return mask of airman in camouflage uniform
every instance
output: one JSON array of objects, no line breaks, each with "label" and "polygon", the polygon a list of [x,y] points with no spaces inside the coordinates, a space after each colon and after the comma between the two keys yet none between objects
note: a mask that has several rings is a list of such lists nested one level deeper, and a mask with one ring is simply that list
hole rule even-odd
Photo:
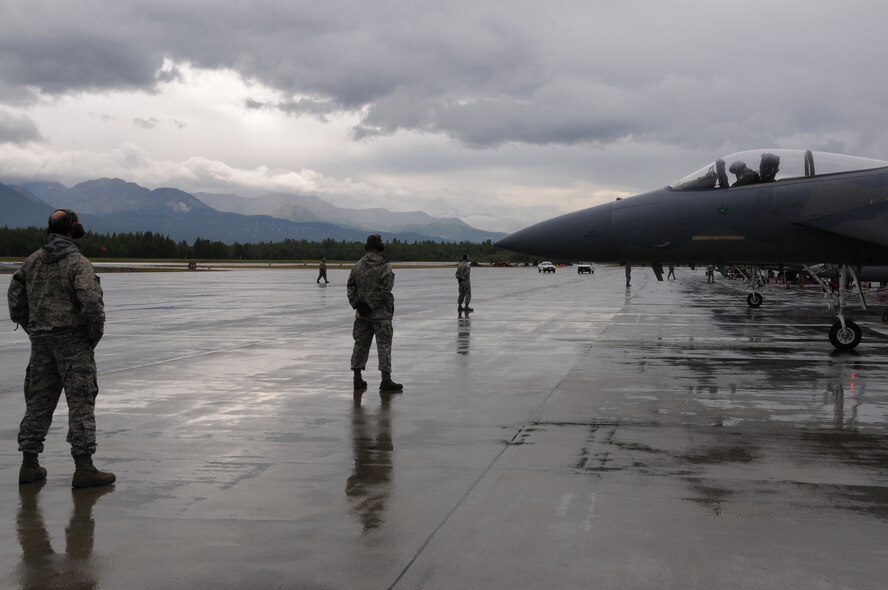
[{"label": "airman in camouflage uniform", "polygon": [[468,259],[468,254],[463,254],[463,258],[458,264],[455,275],[459,285],[458,306],[458,311],[461,315],[462,311],[469,312],[475,311],[469,305],[471,298],[471,287],[470,278],[471,264]]},{"label": "airman in camouflage uniform", "polygon": [[381,237],[377,235],[370,235],[364,248],[368,251],[352,268],[347,284],[347,292],[349,303],[356,312],[353,330],[353,337],[355,341],[351,362],[351,367],[354,373],[354,389],[364,390],[368,384],[361,378],[361,371],[365,369],[372,341],[375,335],[382,381],[380,385],[380,392],[400,392],[404,386],[391,380],[391,351],[393,335],[392,319],[394,311],[394,299],[392,292],[394,281],[394,274],[390,265],[382,254],[384,247]]},{"label": "airman in camouflage uniform", "polygon": [[23,462],[19,476],[19,484],[32,483],[46,478],[46,471],[37,461],[63,388],[69,411],[69,428],[67,437],[76,466],[72,487],[89,487],[114,483],[114,474],[99,471],[93,466],[92,457],[96,449],[95,402],[98,391],[94,350],[103,335],[105,319],[102,288],[91,264],[80,252],[78,242],[84,231],[73,210],[56,210],[49,218],[48,241],[42,248],[31,255],[14,275],[8,290],[8,305],[12,321],[22,326],[31,340],[31,354],[24,385],[26,411],[18,434],[19,450],[23,452]]},{"label": "airman in camouflage uniform", "polygon": [[329,283],[327,276],[327,268],[326,259],[322,258],[319,265],[319,275],[315,283],[319,283],[322,278],[324,279],[325,283]]}]

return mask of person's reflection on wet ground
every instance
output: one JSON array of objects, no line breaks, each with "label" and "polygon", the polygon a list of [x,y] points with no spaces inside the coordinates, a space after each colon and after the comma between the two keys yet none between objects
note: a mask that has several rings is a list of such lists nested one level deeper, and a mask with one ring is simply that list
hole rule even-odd
[{"label": "person's reflection on wet ground", "polygon": [[381,402],[375,413],[368,415],[362,406],[362,393],[355,393],[352,414],[352,435],[354,466],[353,471],[346,484],[346,494],[352,506],[351,511],[359,520],[365,532],[378,527],[384,522],[386,503],[392,493],[392,458],[393,448],[391,430],[390,407],[392,396],[388,394],[380,394]]},{"label": "person's reflection on wet ground", "polygon": [[[866,380],[858,377],[858,372],[861,367],[861,363],[842,361],[838,365],[838,378],[827,383],[824,401],[828,403],[831,401],[833,405],[833,425],[840,430],[853,430],[857,427],[858,417],[858,410],[862,402],[862,398],[866,388]],[[845,401],[846,395],[850,401],[850,415],[846,415]]]},{"label": "person's reflection on wet ground", "polygon": [[95,522],[92,515],[93,508],[100,497],[113,491],[115,487],[100,487],[72,490],[73,502],[72,514],[65,532],[65,554],[59,554],[54,551],[38,502],[38,493],[46,482],[19,487],[20,505],[17,517],[17,534],[23,552],[18,574],[19,588],[31,590],[56,588],[63,589],[89,589],[98,588],[99,572],[93,552],[95,541]]},{"label": "person's reflection on wet ground", "polygon": [[468,314],[463,318],[461,313],[458,321],[457,344],[457,353],[461,355],[466,355],[469,353],[470,345],[470,320]]}]

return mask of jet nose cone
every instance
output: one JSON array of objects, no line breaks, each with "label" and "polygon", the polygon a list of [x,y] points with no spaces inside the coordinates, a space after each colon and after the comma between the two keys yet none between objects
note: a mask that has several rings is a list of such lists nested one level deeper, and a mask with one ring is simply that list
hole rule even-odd
[{"label": "jet nose cone", "polygon": [[564,260],[594,260],[605,261],[610,259],[612,216],[612,204],[605,204],[538,223],[509,235],[497,242],[497,246],[520,253]]},{"label": "jet nose cone", "polygon": [[495,243],[495,246],[517,252],[521,252],[521,245],[523,241],[521,235],[524,230],[520,230],[501,239]]},{"label": "jet nose cone", "polygon": [[513,233],[495,243],[499,247],[525,254],[540,254],[540,247],[549,241],[547,222],[541,222]]}]

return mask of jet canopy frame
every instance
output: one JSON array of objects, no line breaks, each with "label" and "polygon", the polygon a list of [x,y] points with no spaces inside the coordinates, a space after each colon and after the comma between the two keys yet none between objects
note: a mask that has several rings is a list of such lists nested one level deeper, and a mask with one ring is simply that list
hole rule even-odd
[{"label": "jet canopy frame", "polygon": [[[668,188],[677,191],[694,191],[717,190],[734,186],[786,180],[888,167],[888,161],[818,151],[791,149],[760,149],[741,151],[724,156],[671,184]],[[741,175],[735,172],[747,168],[746,181],[741,181]],[[736,180],[729,180],[728,170],[736,175]]]}]

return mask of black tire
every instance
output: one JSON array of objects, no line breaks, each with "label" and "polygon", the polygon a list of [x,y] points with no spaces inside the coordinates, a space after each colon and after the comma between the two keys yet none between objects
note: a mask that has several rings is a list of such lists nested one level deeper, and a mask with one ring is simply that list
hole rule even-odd
[{"label": "black tire", "polygon": [[846,319],[844,331],[840,322],[836,321],[832,326],[829,333],[829,340],[834,347],[839,350],[852,350],[859,344],[862,338],[862,329],[854,322]]},{"label": "black tire", "polygon": [[753,308],[757,308],[761,306],[763,302],[763,297],[758,293],[750,293],[747,298],[747,302],[749,306]]}]

